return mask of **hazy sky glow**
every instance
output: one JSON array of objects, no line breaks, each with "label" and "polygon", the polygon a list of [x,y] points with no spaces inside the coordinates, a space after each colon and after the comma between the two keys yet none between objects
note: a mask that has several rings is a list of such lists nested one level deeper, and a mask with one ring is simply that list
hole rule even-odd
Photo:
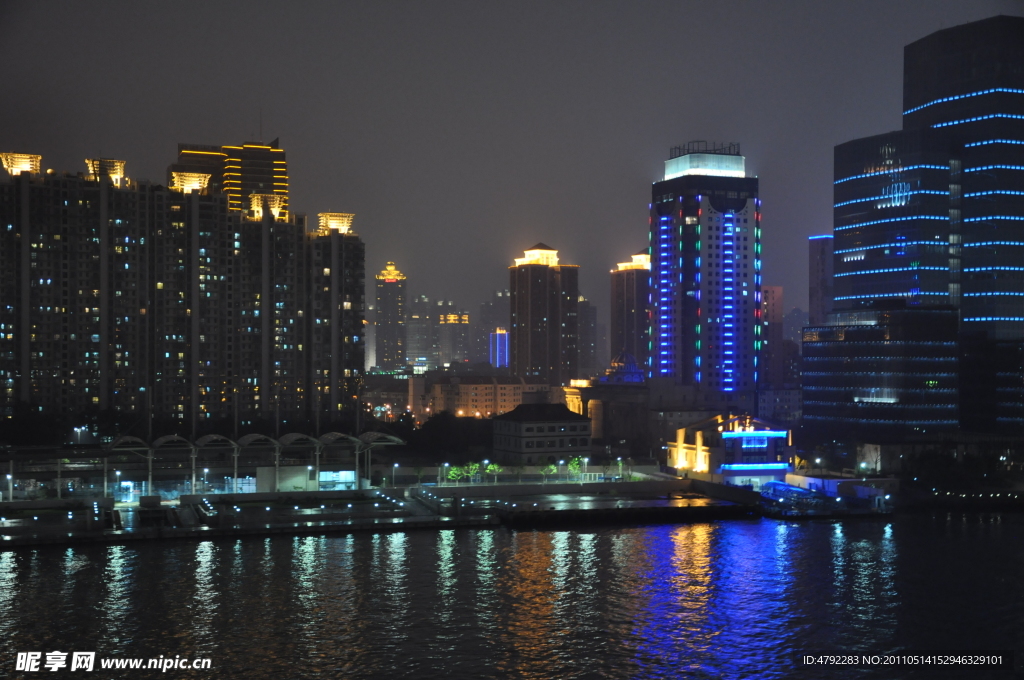
[{"label": "hazy sky glow", "polygon": [[41,153],[45,167],[79,172],[94,155],[126,159],[130,176],[162,182],[179,142],[230,144],[258,138],[261,108],[264,141],[279,137],[289,157],[293,210],[356,212],[355,229],[367,243],[367,272],[375,272],[391,259],[408,274],[410,292],[451,298],[473,311],[492,289],[507,287],[507,266],[538,240],[559,249],[563,262],[582,265],[581,288],[607,318],[608,270],[646,245],[650,182],[659,179],[670,146],[693,139],[741,142],[749,171],[761,177],[766,283],[785,286],[786,307],[806,306],[807,236],[831,230],[833,145],[900,127],[903,46],[936,30],[1002,13],[1024,14],[1020,0],[613,2],[369,2],[299,3],[3,3],[0,7],[0,63],[4,63],[4,94],[0,114],[0,150]]}]

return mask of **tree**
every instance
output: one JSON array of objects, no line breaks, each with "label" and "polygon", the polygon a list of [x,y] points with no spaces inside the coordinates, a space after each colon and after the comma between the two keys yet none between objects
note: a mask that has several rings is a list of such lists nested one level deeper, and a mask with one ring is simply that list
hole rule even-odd
[{"label": "tree", "polygon": [[417,483],[421,485],[422,483],[422,478],[424,469],[421,465],[417,465],[414,469],[414,473],[416,474],[417,478]]},{"label": "tree", "polygon": [[558,471],[554,464],[550,464],[540,469],[540,473],[542,474],[544,483],[546,483],[546,476],[552,474],[557,474]]},{"label": "tree", "polygon": [[472,462],[465,465],[463,469],[466,476],[470,478],[470,481],[474,481],[480,471],[480,463]]},{"label": "tree", "polygon": [[503,472],[504,470],[501,466],[495,463],[489,463],[486,468],[486,473],[493,475],[495,484],[497,483],[497,475]]},{"label": "tree", "polygon": [[582,464],[581,458],[577,457],[573,457],[568,461],[567,470],[570,475],[579,475],[581,470]]},{"label": "tree", "polygon": [[465,469],[459,466],[449,466],[447,474],[448,479],[452,480],[458,485],[459,480],[466,475]]}]

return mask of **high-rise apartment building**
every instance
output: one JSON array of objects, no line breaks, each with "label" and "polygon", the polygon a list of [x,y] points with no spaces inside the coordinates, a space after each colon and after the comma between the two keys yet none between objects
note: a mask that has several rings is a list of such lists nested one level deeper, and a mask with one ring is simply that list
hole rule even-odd
[{"label": "high-rise apartment building", "polygon": [[595,377],[602,373],[607,364],[602,353],[598,353],[599,341],[599,334],[598,313],[596,307],[582,295],[579,297],[578,314],[579,342],[579,376],[587,378]]},{"label": "high-rise apartment building", "polygon": [[[845,325],[839,315],[848,311],[890,309],[893,301],[906,308],[959,309],[960,338],[970,338],[971,357],[986,357],[979,343],[1024,343],[1024,279],[1020,265],[1024,242],[1024,145],[1024,18],[1000,16],[936,32],[904,48],[903,129],[845,143],[835,149],[834,266],[834,311],[825,322],[807,330],[820,336],[823,325]],[[865,404],[871,390],[897,390],[900,396],[881,410],[861,406],[864,427],[904,423],[904,433],[918,433],[925,425],[909,415],[921,404],[945,398],[944,413],[955,412],[958,399],[918,363],[922,370],[903,370],[895,387],[896,376],[875,372],[868,383],[855,390],[805,391],[804,417],[828,423],[828,413],[851,404]],[[984,378],[984,368],[962,366],[971,376],[972,403],[1002,403],[988,412],[1004,414],[988,428],[1024,427],[1024,387],[986,401],[976,394],[979,389],[1002,390],[997,373]],[[925,315],[906,315],[899,323],[919,323],[931,318]],[[939,419],[948,427],[956,427],[956,417]],[[1001,355],[1015,356],[1013,349],[1000,346]],[[847,370],[857,370],[853,360]]]},{"label": "high-rise apartment building", "polygon": [[383,270],[376,275],[377,298],[375,312],[375,335],[377,367],[386,372],[398,371],[406,367],[405,290],[405,275],[398,270],[394,262],[388,262]]},{"label": "high-rise apartment building", "polygon": [[785,379],[786,370],[783,345],[784,337],[783,316],[783,288],[779,286],[762,286],[762,322],[764,326],[762,333],[762,355],[761,387],[769,389],[782,389]]},{"label": "high-rise apartment building", "polygon": [[693,142],[673,149],[662,180],[653,184],[650,211],[651,298],[651,377],[694,389],[696,400],[711,408],[734,408],[751,412],[755,409],[761,347],[761,232],[757,177],[748,177],[738,143],[724,145]]},{"label": "high-rise apartment building", "polygon": [[407,339],[406,362],[418,372],[435,369],[439,366],[439,349],[437,340],[436,321],[438,316],[434,309],[436,305],[426,296],[421,295],[410,297],[406,314],[406,335]]},{"label": "high-rise apartment building", "polygon": [[493,368],[499,368],[508,367],[509,363],[508,357],[509,349],[509,345],[508,334],[505,328],[499,327],[490,335],[489,362]]},{"label": "high-rise apartment building", "polygon": [[438,359],[441,366],[450,366],[466,362],[469,356],[470,340],[470,315],[464,311],[457,310],[451,301],[438,302],[436,330],[438,351]]},{"label": "high-rise apartment building", "polygon": [[617,268],[611,271],[611,308],[610,323],[611,344],[610,351],[614,357],[623,352],[635,357],[637,365],[645,368],[648,364],[650,337],[650,279],[651,261],[649,252],[645,249],[632,256],[631,262],[617,263]]},{"label": "high-rise apartment building", "polygon": [[225,422],[243,426],[257,419],[336,417],[347,405],[362,371],[363,245],[351,228],[352,214],[323,213],[318,230],[306,230],[305,217],[286,214],[272,194],[250,194],[246,211],[230,210],[229,193],[212,191],[209,173],[172,174],[171,187],[134,182],[126,176],[124,161],[90,158],[88,174],[38,173],[38,157],[2,154],[9,181],[0,182],[0,273],[5,299],[0,311],[0,378],[3,382],[2,406],[8,414],[18,402],[48,413],[71,416],[108,410],[139,413],[190,434]]},{"label": "high-rise apartment building", "polygon": [[809,324],[816,325],[824,323],[827,315],[832,309],[833,301],[833,235],[817,235],[809,238]]},{"label": "high-rise apartment building", "polygon": [[524,258],[516,258],[514,266],[510,267],[510,365],[513,376],[545,382],[552,385],[567,385],[571,379],[577,378],[579,369],[578,282],[578,266],[560,264],[557,251],[541,243],[525,251]]},{"label": "high-rise apartment building", "polygon": [[[480,304],[479,312],[471,325],[471,342],[470,361],[474,363],[489,362],[491,357],[490,350],[490,336],[499,328],[505,329],[508,325],[510,316],[510,310],[509,306],[510,294],[508,290],[498,290],[493,293],[491,299]],[[508,366],[507,359],[503,366]]]}]

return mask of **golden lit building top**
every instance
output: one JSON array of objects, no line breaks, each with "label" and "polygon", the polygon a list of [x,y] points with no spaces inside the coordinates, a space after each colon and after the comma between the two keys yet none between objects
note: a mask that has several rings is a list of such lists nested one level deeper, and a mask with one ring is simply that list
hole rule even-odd
[{"label": "golden lit building top", "polygon": [[632,256],[632,261],[625,263],[617,263],[617,270],[613,270],[611,271],[636,270],[651,270],[651,261],[649,253],[645,251],[644,252],[638,253]]},{"label": "golden lit building top", "polygon": [[86,164],[89,172],[89,179],[95,181],[105,176],[110,178],[114,185],[120,187],[128,184],[129,181],[125,174],[126,161],[113,159],[101,158],[99,159],[85,159]]},{"label": "golden lit building top", "polygon": [[184,172],[178,172],[172,171],[171,189],[185,193],[195,192],[204,193],[209,185],[212,175],[206,173]]},{"label": "golden lit building top", "polygon": [[319,222],[318,231],[319,235],[327,235],[334,231],[343,234],[350,233],[355,214],[348,213],[318,213]]},{"label": "golden lit building top", "polygon": [[34,174],[38,174],[41,170],[41,155],[16,153],[0,153],[0,161],[7,172],[13,176],[24,172]]},{"label": "golden lit building top", "polygon": [[394,262],[387,262],[385,269],[376,275],[376,279],[388,282],[393,282],[407,279],[406,276],[398,270]]},{"label": "golden lit building top", "polygon": [[275,220],[286,218],[286,213],[285,208],[287,204],[287,197],[275,194],[251,194],[249,197],[250,204],[249,219],[256,221],[262,220],[264,208],[269,209]]},{"label": "golden lit building top", "polygon": [[549,247],[542,243],[539,243],[532,248],[524,251],[525,258],[514,258],[515,266],[535,265],[558,266],[559,261],[558,256],[558,251]]}]

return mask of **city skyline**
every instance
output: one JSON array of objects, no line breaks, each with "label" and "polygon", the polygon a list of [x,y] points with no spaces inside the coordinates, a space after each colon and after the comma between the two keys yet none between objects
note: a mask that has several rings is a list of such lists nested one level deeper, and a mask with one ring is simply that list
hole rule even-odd
[{"label": "city skyline", "polygon": [[[904,45],[942,28],[1000,13],[1020,14],[1019,4],[995,1],[970,4],[943,2],[868,3],[826,8],[807,2],[774,7],[727,3],[715,7],[655,2],[633,8],[603,3],[530,6],[523,10],[452,3],[431,7],[341,6],[322,13],[276,7],[279,28],[305,37],[283,54],[247,53],[247,72],[224,77],[232,65],[213,58],[213,49],[240,49],[249,35],[260,33],[260,5],[244,16],[219,7],[203,9],[208,21],[182,34],[162,9],[113,4],[89,10],[71,7],[51,21],[32,6],[5,6],[0,24],[0,51],[11,68],[10,91],[20,95],[0,115],[3,149],[42,154],[48,168],[76,170],[85,156],[127,159],[135,176],[160,181],[177,143],[215,144],[223,140],[275,139],[288,151],[292,210],[314,213],[318,205],[341,205],[359,214],[370,263],[399,262],[412,282],[410,291],[475,310],[481,293],[504,288],[503,263],[535,242],[557,243],[566,259],[581,266],[580,290],[606,317],[609,305],[606,271],[646,244],[646,203],[667,147],[695,139],[742,142],[753,174],[764,177],[765,224],[778,238],[765,245],[765,284],[784,286],[788,305],[806,308],[804,267],[790,267],[785,254],[802,250],[805,237],[826,231],[831,223],[831,152],[835,143],[899,127],[899,57]],[[755,107],[706,106],[686,99],[685,88],[662,85],[686,80],[690,62],[708,82],[728,80],[752,95]],[[136,85],[123,91],[104,86],[110,75],[87,60],[47,59],[39,49],[60,44],[62,53],[86,53],[100,36],[135,56],[119,66],[120,77]],[[682,42],[660,39],[673,18],[701,25],[729,24],[734,46],[711,59],[687,58],[708,51],[710,35]],[[347,26],[346,42],[327,40],[334,26]],[[156,78],[152,67],[171,63],[178,66]],[[459,261],[460,267],[435,267],[445,259]],[[855,62],[860,70],[846,73],[842,65]],[[231,33],[216,29],[231,17]],[[467,291],[466,279],[481,284]]]}]

